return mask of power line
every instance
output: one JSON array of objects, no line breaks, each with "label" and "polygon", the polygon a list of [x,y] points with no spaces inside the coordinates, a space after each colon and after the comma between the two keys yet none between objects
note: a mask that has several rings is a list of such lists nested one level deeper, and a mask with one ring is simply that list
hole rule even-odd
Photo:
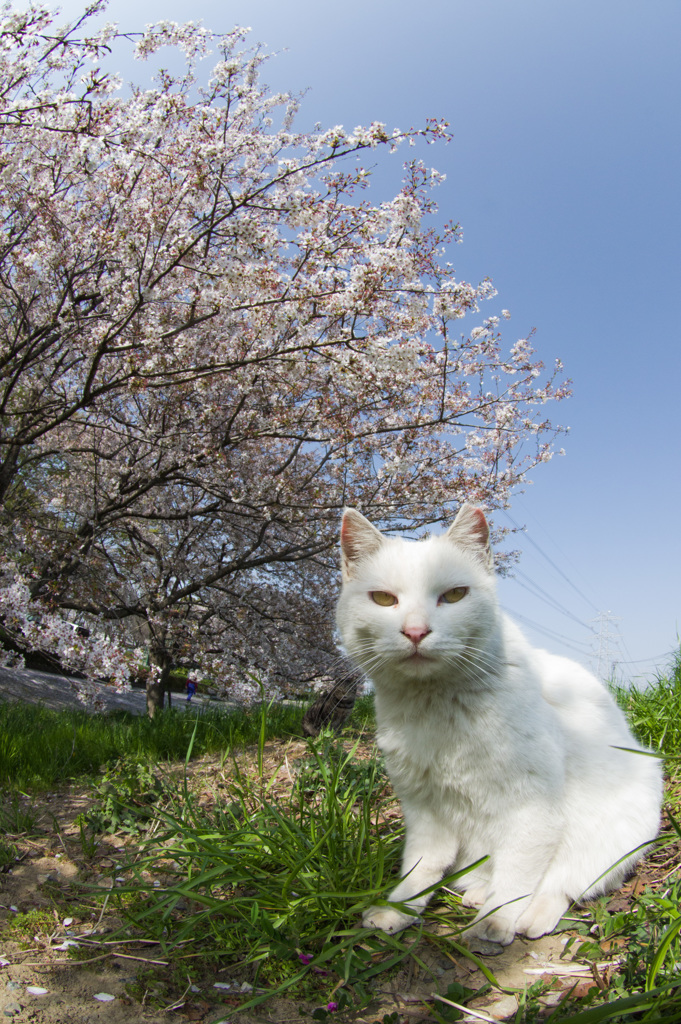
[{"label": "power line", "polygon": [[518,612],[508,612],[511,618],[522,622],[550,639],[558,641],[582,656],[589,654],[591,649],[590,645],[566,636],[539,624]]},{"label": "power line", "polygon": [[[519,585],[529,592],[541,597],[555,609],[581,626],[589,632],[593,632],[592,626],[577,617],[520,569],[516,568],[514,571],[514,575]],[[521,582],[525,579],[525,583]]]},{"label": "power line", "polygon": [[[542,532],[554,549],[561,557],[561,564],[567,563],[571,565],[573,574],[577,576],[580,580],[582,585],[586,585],[589,590],[591,587],[591,580],[584,577],[579,571],[578,566],[572,564],[571,556],[567,554],[556,540],[551,532],[531,509],[527,507],[521,495],[517,495],[514,499],[521,507],[522,513],[534,521],[535,526]],[[596,606],[591,603],[589,598],[580,591],[578,591],[583,598],[596,610]],[[542,549],[538,548],[544,558],[546,556]],[[571,585],[576,587],[576,583]]]},{"label": "power line", "polygon": [[[617,653],[627,655],[617,659],[616,664],[624,666],[659,662],[674,655],[676,651],[672,650],[651,658],[633,659],[624,639],[618,631],[612,633],[608,629],[609,623],[621,621],[609,612],[601,612],[593,602],[548,555],[528,531],[517,522],[506,509],[500,509],[515,529],[523,535],[553,569],[592,609],[598,613],[597,617],[589,622],[585,622],[554,598],[519,568],[513,569],[513,577],[518,585],[534,596],[540,598],[551,607],[587,630],[593,637],[592,643],[597,642],[598,675],[604,675],[604,670],[611,658],[611,647],[617,647]],[[583,643],[542,626],[516,612],[511,612],[511,617],[521,620],[528,625],[551,639],[559,641],[578,653],[583,655],[588,647],[586,642],[582,648],[575,646]],[[552,540],[550,533],[542,526],[547,536]],[[594,624],[599,625],[599,632],[594,628]]]},{"label": "power line", "polygon": [[675,650],[671,650],[660,655],[642,659],[622,660],[617,663],[619,664],[628,665],[641,664],[653,662],[658,662],[666,658],[672,657],[676,652]]},{"label": "power line", "polygon": [[500,509],[511,523],[515,529],[522,533],[527,540],[537,549],[542,556],[552,567],[579,595],[592,608],[597,612],[599,611],[598,607],[577,587],[561,568],[554,562],[531,536],[524,527],[521,527],[505,509]]}]

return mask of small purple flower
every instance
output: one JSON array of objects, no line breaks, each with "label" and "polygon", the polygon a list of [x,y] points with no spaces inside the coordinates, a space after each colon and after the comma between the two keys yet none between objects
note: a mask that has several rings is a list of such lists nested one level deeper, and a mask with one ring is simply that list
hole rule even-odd
[{"label": "small purple flower", "polygon": [[337,1002],[329,1002],[326,1008],[328,1012],[333,1012],[337,1011],[339,1007]]},{"label": "small purple flower", "polygon": [[[314,959],[312,955],[303,953],[298,953],[298,958],[304,965],[309,965],[312,961]],[[328,976],[330,972],[321,969],[315,966],[311,969],[317,974],[324,976]]]}]

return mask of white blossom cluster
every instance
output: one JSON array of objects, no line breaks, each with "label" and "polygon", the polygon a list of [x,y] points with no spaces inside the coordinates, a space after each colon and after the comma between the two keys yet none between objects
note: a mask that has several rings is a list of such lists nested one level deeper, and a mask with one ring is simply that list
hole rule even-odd
[{"label": "white blossom cluster", "polygon": [[[134,652],[125,653],[107,637],[82,636],[74,624],[58,614],[49,611],[39,602],[32,600],[29,587],[14,565],[4,560],[0,564],[0,618],[6,638],[17,638],[28,650],[41,652],[53,659],[59,670],[74,671],[86,674],[86,678],[78,681],[78,693],[89,703],[100,690],[96,685],[88,684],[88,677],[104,679],[120,691],[128,686]],[[10,648],[0,650],[0,664],[11,666],[23,665],[23,658],[19,652]]]}]

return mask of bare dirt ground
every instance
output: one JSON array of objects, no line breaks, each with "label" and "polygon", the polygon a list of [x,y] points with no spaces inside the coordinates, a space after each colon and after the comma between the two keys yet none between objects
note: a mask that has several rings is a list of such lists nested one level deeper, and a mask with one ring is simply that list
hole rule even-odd
[{"label": "bare dirt ground", "polygon": [[[171,990],[165,982],[172,967],[153,944],[111,943],[108,937],[121,924],[115,913],[92,896],[93,887],[108,889],[123,881],[129,834],[98,835],[96,850],[86,850],[77,817],[93,805],[93,788],[74,785],[30,799],[38,818],[35,835],[0,837],[17,845],[18,858],[9,872],[0,874],[0,1018],[33,1024],[190,1024],[238,1024],[278,1024],[311,1019],[312,1006],[304,1006],[293,1000],[271,1000],[249,1014],[236,1013],[245,996],[240,991],[241,979],[219,974],[177,995],[177,977]],[[469,1005],[478,1016],[466,1015],[464,1021],[509,1019],[515,1016],[523,990],[541,978],[551,987],[541,999],[547,1015],[569,992],[585,995],[592,988],[605,988],[617,966],[617,954],[597,967],[575,958],[579,939],[565,956],[566,943],[577,934],[569,931],[530,941],[518,938],[499,956],[482,958],[500,984]],[[378,981],[375,1002],[369,1012],[337,1014],[337,1021],[379,1024],[387,1014],[397,1011],[399,1022],[435,1020],[429,1010],[454,982],[475,990],[485,984],[485,974],[468,958],[436,949],[430,956],[419,946],[419,957],[426,970],[410,957],[404,970]],[[679,864],[679,849],[668,847],[653,854],[634,877],[610,901],[613,910],[625,908],[644,885],[661,886]],[[265,747],[265,767],[269,776],[307,752],[304,741],[276,742]],[[216,799],[216,789],[210,785],[217,771],[217,759],[205,758],[190,764],[191,785],[209,801]],[[69,950],[69,943],[78,943],[78,961]],[[233,987],[215,989],[215,982]]]},{"label": "bare dirt ground", "polygon": [[98,1021],[114,1024],[169,1021],[166,1014],[152,1013],[135,1003],[126,991],[126,984],[134,983],[137,961],[113,956],[95,944],[89,962],[75,962],[69,956],[69,942],[78,942],[87,952],[87,942],[105,939],[106,931],[117,923],[101,911],[101,901],[90,900],[75,887],[80,883],[110,886],[112,869],[124,850],[114,837],[106,837],[90,861],[75,844],[80,832],[74,820],[93,803],[84,788],[72,787],[31,801],[39,813],[38,828],[45,831],[44,838],[13,837],[21,858],[0,880],[0,953],[4,986],[0,986],[0,1012],[18,1022],[28,1021],[43,1024],[87,1024]]},{"label": "bare dirt ground", "polygon": [[[115,942],[109,937],[123,924],[117,913],[92,893],[95,888],[107,891],[128,880],[124,864],[139,838],[123,833],[97,833],[95,850],[84,844],[77,818],[95,805],[92,787],[73,785],[25,800],[38,815],[33,834],[1,837],[17,846],[18,858],[8,872],[0,874],[0,1015],[22,1024],[88,1024],[101,1021],[107,1024],[182,1024],[188,1022],[236,1024],[234,1009],[245,1000],[240,979],[229,979],[222,973],[206,978],[201,987],[188,985],[182,997],[167,998],[166,992],[177,992],[177,979],[168,985],[168,974],[172,967],[154,943]],[[239,1015],[241,1024],[286,1020],[292,1005],[277,1002],[255,1017]],[[200,792],[204,778],[214,776],[215,759],[205,758],[191,764],[189,784]],[[231,984],[231,991],[213,989],[214,983]],[[78,960],[73,958],[73,949],[78,948]],[[293,1019],[301,1020],[296,1007]]]}]

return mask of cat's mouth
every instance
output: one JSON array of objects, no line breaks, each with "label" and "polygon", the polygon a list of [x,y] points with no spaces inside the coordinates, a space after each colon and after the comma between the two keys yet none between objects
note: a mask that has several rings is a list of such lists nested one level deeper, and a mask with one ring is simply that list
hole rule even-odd
[{"label": "cat's mouth", "polygon": [[431,656],[423,652],[418,649],[415,649],[406,655],[406,660],[413,662],[418,661],[423,661],[424,662],[433,660]]}]

